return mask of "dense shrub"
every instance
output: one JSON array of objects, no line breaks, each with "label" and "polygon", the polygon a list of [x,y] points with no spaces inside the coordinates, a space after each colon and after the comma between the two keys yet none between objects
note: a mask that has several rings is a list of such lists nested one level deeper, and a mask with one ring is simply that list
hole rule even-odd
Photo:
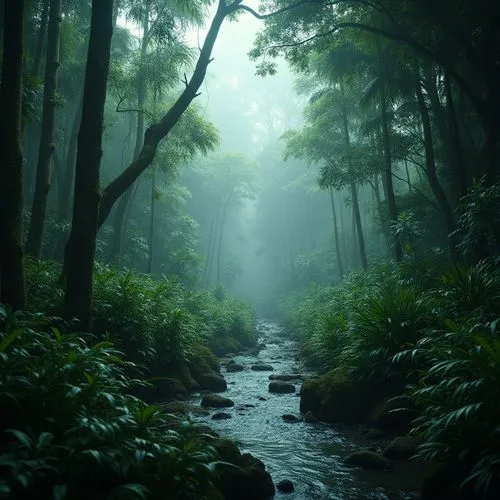
[{"label": "dense shrub", "polygon": [[133,368],[111,344],[106,341],[95,343],[89,335],[69,334],[51,326],[52,320],[42,315],[14,314],[0,306],[0,407],[9,410],[0,412],[0,498],[75,499],[127,499],[156,498],[189,499],[218,498],[215,488],[217,453],[206,435],[200,434],[192,425],[178,422],[175,428],[159,406],[150,406],[128,394],[137,382],[128,378],[124,371]]},{"label": "dense shrub", "polygon": [[[219,354],[254,345],[256,341],[255,316],[250,306],[233,299],[221,290],[209,291],[189,291],[175,279],[156,279],[148,275],[113,269],[109,267],[97,265],[94,280],[94,333],[100,338],[108,338],[124,352],[129,360],[140,363],[161,374],[163,367],[174,365],[180,361],[189,362],[195,346],[208,344]],[[42,311],[49,314],[61,315],[63,294],[58,282],[61,266],[48,262],[36,263],[30,262],[28,268],[28,304],[30,311]]]},{"label": "dense shrub", "polygon": [[415,349],[403,352],[396,356],[397,360],[410,358],[419,360],[424,368],[418,386],[412,387],[411,394],[422,410],[421,416],[415,420],[413,432],[425,438],[416,455],[418,459],[450,464],[457,471],[464,471],[463,484],[473,484],[478,498],[496,498],[500,487],[500,436],[497,417],[500,413],[500,337],[496,321],[492,323],[471,325],[448,323],[448,329],[431,331],[419,341]]}]

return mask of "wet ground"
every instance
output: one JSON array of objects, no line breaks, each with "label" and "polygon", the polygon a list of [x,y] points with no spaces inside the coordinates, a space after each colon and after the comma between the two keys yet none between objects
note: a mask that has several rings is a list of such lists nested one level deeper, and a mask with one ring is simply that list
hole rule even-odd
[{"label": "wet ground", "polygon": [[[221,409],[232,417],[224,420],[212,420],[211,416],[221,410],[211,410],[210,415],[194,417],[210,424],[221,436],[235,439],[244,453],[248,451],[263,461],[276,484],[283,479],[290,479],[296,488],[293,493],[285,494],[277,492],[275,498],[286,498],[292,500],[309,500],[416,499],[420,478],[420,467],[416,464],[405,462],[395,462],[392,471],[364,471],[347,467],[343,463],[343,458],[351,452],[362,448],[377,445],[362,436],[356,426],[342,426],[322,423],[286,422],[282,419],[282,414],[293,414],[300,418],[299,403],[300,381],[295,381],[296,392],[292,394],[272,394],[268,392],[269,374],[309,374],[298,358],[298,343],[288,338],[278,323],[263,321],[258,326],[261,335],[260,340],[265,346],[258,354],[233,356],[234,361],[243,365],[245,370],[229,374],[223,366],[222,371],[228,383],[228,390],[221,394],[235,401],[234,407]],[[274,371],[252,371],[251,366],[258,363],[272,364]],[[202,395],[194,394],[193,402],[199,403]]]}]

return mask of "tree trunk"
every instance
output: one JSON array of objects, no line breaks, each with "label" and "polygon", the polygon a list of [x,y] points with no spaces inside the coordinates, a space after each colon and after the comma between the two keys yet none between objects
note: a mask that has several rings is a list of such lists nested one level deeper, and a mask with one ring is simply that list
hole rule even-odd
[{"label": "tree trunk", "polygon": [[22,91],[22,72],[25,0],[7,1],[4,6],[4,16],[2,74],[0,88],[0,214],[0,302],[10,305],[13,310],[23,309],[25,305],[25,282],[22,243],[23,209],[22,182],[21,119]]},{"label": "tree trunk", "polygon": [[92,0],[91,26],[86,67],[81,124],[78,139],[72,227],[66,250],[66,261],[65,317],[70,318],[77,317],[80,321],[80,330],[91,331],[92,303],[92,284],[96,237],[98,225],[100,194],[99,177],[102,152],[102,142],[104,111],[109,64],[113,16],[113,0]]},{"label": "tree trunk", "polygon": [[392,226],[397,220],[398,215],[396,201],[393,184],[392,171],[392,159],[390,143],[390,139],[389,122],[387,110],[386,83],[387,77],[384,63],[380,48],[378,46],[379,64],[381,81],[380,90],[380,104],[382,131],[384,168],[384,182],[386,186],[386,192],[389,214],[389,232],[391,235],[393,252],[397,262],[401,261],[403,256],[402,248],[400,240],[392,231]]},{"label": "tree trunk", "polygon": [[[361,262],[364,269],[368,269],[368,263],[366,255],[364,235],[363,234],[357,189],[353,178],[350,183],[353,211],[353,215],[356,226],[358,244]],[[351,153],[351,146],[347,112],[344,108],[342,115],[342,121],[344,136],[344,144],[347,151],[348,163],[348,167],[350,175],[353,176],[353,171]]]},{"label": "tree trunk", "polygon": [[99,227],[103,224],[114,204],[146,168],[150,166],[155,156],[158,145],[162,139],[166,137],[193,100],[199,95],[198,91],[205,77],[207,68],[211,60],[211,53],[221,26],[225,18],[237,10],[236,2],[227,6],[225,0],[219,0],[217,11],[213,19],[200,53],[195,69],[191,78],[185,86],[184,90],[174,104],[160,120],[148,127],[144,135],[144,143],[139,155],[125,170],[104,189],[100,212]]},{"label": "tree trunk", "polygon": [[204,284],[207,289],[210,285],[212,274],[213,262],[217,237],[218,225],[218,221],[219,215],[217,211],[213,217],[211,227],[207,260],[204,278]]},{"label": "tree trunk", "polygon": [[147,272],[152,275],[153,271],[154,248],[155,226],[155,219],[156,197],[156,170],[157,169],[153,168],[152,175],[151,198],[150,219],[149,242],[149,246],[148,267]]},{"label": "tree trunk", "polygon": [[452,91],[450,79],[446,72],[444,76],[444,81],[446,100],[446,108],[450,140],[452,147],[454,161],[456,162],[456,170],[458,174],[459,198],[464,196],[470,183],[469,175],[464,158],[455,108]]},{"label": "tree trunk", "polygon": [[441,185],[437,176],[432,136],[431,122],[423,94],[420,79],[417,79],[416,90],[416,95],[422,122],[424,142],[426,169],[426,175],[431,189],[443,212],[445,218],[448,235],[450,254],[452,258],[457,258],[457,251],[450,235],[455,229],[455,220],[451,206]]},{"label": "tree trunk", "polygon": [[37,34],[35,50],[34,49],[33,63],[32,67],[31,76],[36,79],[38,75],[42,58],[43,49],[46,31],[47,31],[47,22],[49,14],[49,10],[50,0],[43,0],[42,12],[40,26]]},{"label": "tree trunk", "polygon": [[343,278],[344,272],[341,255],[338,228],[337,214],[336,213],[333,192],[332,186],[329,190],[330,199],[332,214],[334,230],[335,247],[340,280]]},{"label": "tree trunk", "polygon": [[361,262],[364,270],[368,268],[368,263],[366,253],[365,245],[365,241],[362,227],[357,188],[356,184],[352,181],[350,185],[351,190],[351,194],[353,202],[353,211],[357,234],[358,243]]},{"label": "tree trunk", "polygon": [[56,104],[56,97],[59,62],[59,50],[61,26],[61,6],[62,0],[50,0],[50,8],[48,32],[47,57],[46,63],[43,102],[42,124],[36,176],[36,182],[26,247],[27,253],[38,261],[41,256],[48,195],[50,187],[50,163],[54,148],[54,127]]},{"label": "tree trunk", "polygon": [[63,184],[61,190],[61,194],[58,205],[59,217],[60,220],[65,221],[70,218],[70,209],[71,195],[73,187],[75,169],[77,146],[78,132],[80,125],[82,114],[82,101],[79,97],[79,104],[74,119],[71,131],[68,150],[65,165],[63,180]]}]

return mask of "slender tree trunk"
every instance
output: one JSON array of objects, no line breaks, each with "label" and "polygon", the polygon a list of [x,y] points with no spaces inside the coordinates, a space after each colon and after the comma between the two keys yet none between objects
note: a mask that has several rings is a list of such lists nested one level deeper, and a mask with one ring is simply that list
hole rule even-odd
[{"label": "slender tree trunk", "polygon": [[[23,148],[25,159],[25,168],[24,189],[25,201],[31,199],[36,171],[36,161],[34,158],[40,131],[39,124],[35,122],[29,122],[24,128],[24,133]],[[41,20],[36,39],[36,44],[33,48],[33,62],[31,70],[31,77],[36,80],[39,74],[46,37],[50,0],[43,0]]]},{"label": "slender tree trunk", "polygon": [[79,103],[75,115],[71,131],[68,150],[66,159],[63,179],[61,193],[58,206],[59,216],[60,220],[65,221],[70,218],[70,214],[71,194],[73,189],[75,169],[77,146],[78,132],[80,125],[82,114],[82,101],[79,97]]},{"label": "slender tree trunk", "polygon": [[26,246],[26,250],[29,255],[38,260],[41,256],[48,195],[50,187],[50,163],[54,148],[54,127],[56,104],[56,97],[59,62],[59,51],[61,24],[61,6],[62,0],[50,0],[50,8],[48,32],[47,57],[45,75],[42,122],[42,127],[38,157],[35,191],[33,201],[29,228]]},{"label": "slender tree trunk", "polygon": [[91,331],[93,269],[100,200],[100,187],[99,183],[104,113],[112,33],[113,11],[113,0],[93,0],[90,33],[85,78],[81,126],[79,130],[72,226],[66,253],[66,265],[65,314],[67,318],[77,317],[81,322],[80,326],[83,331]]},{"label": "slender tree trunk", "polygon": [[357,234],[358,243],[361,262],[364,269],[368,269],[368,263],[366,253],[365,244],[365,240],[362,227],[361,220],[361,216],[360,212],[358,195],[357,191],[357,187],[355,183],[351,182],[350,186],[351,190],[351,194],[353,202],[353,211]]},{"label": "slender tree trunk", "polygon": [[381,52],[380,45],[378,49],[381,82],[380,89],[380,105],[382,130],[383,148],[384,170],[384,182],[386,186],[386,191],[389,214],[389,226],[392,242],[392,247],[396,261],[401,261],[403,256],[402,247],[398,237],[392,232],[392,224],[396,222],[398,217],[396,201],[393,184],[392,169],[392,159],[390,143],[390,137],[389,122],[387,108],[386,84],[387,78],[385,64]]},{"label": "slender tree trunk", "polygon": [[465,194],[470,183],[469,175],[464,158],[455,108],[452,91],[450,79],[446,72],[444,76],[444,81],[446,100],[446,108],[449,132],[450,139],[452,147],[454,161],[456,162],[456,169],[458,180],[459,199]]},{"label": "slender tree trunk", "polygon": [[152,174],[151,197],[150,220],[149,243],[148,269],[147,272],[152,275],[153,272],[154,247],[155,229],[155,219],[156,197],[156,170],[153,166]]},{"label": "slender tree trunk", "polygon": [[[351,180],[350,185],[354,218],[356,226],[358,244],[361,262],[364,269],[368,268],[368,264],[365,247],[365,241],[362,228],[357,188],[354,180]],[[347,111],[343,109],[342,120],[344,136],[344,144],[348,153],[347,155],[349,164],[348,167],[351,177],[353,175],[353,171],[351,153],[351,146]]]},{"label": "slender tree trunk", "polygon": [[222,255],[222,251],[223,233],[227,215],[227,213],[231,198],[231,196],[228,196],[221,211],[221,214],[219,226],[218,245],[217,258],[217,262],[216,279],[217,285],[221,285],[221,271]]},{"label": "slender tree trunk", "polygon": [[217,214],[215,213],[213,216],[211,221],[208,242],[207,254],[205,264],[203,276],[203,283],[205,287],[209,287],[209,273],[211,268],[211,264],[213,251],[213,246],[215,239],[215,231]]},{"label": "slender tree trunk", "polygon": [[332,214],[334,230],[334,234],[336,254],[339,273],[340,280],[343,278],[344,272],[342,261],[340,248],[340,244],[338,230],[338,224],[337,215],[335,207],[333,192],[333,188],[329,186],[329,191],[330,199]]},{"label": "slender tree trunk", "polygon": [[4,15],[2,76],[0,84],[0,224],[0,302],[10,305],[15,310],[23,309],[25,305],[25,281],[22,242],[23,214],[21,129],[22,73],[25,0],[7,1],[4,6]]},{"label": "slender tree trunk", "polygon": [[49,10],[50,0],[43,0],[42,12],[40,26],[37,34],[36,41],[36,45],[34,48],[33,64],[32,67],[31,75],[33,78],[37,78],[39,73],[42,58],[44,42],[47,29],[47,23],[49,15]]},{"label": "slender tree trunk", "polygon": [[422,122],[424,139],[424,143],[426,166],[426,174],[430,187],[444,214],[447,228],[450,253],[453,259],[457,257],[457,251],[450,235],[455,229],[455,220],[451,206],[441,185],[437,176],[432,136],[431,122],[423,94],[421,84],[419,79],[417,79],[416,90],[416,95]]}]

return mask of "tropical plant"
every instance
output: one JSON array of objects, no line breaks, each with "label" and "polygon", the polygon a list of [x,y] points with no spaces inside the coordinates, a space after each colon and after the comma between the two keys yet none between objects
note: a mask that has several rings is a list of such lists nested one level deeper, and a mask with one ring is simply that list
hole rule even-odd
[{"label": "tropical plant", "polygon": [[432,330],[421,339],[413,349],[402,352],[395,357],[396,362],[409,358],[418,360],[422,369],[420,383],[411,388],[411,394],[422,410],[421,416],[415,420],[413,432],[423,438],[423,444],[418,448],[415,458],[426,461],[444,462],[463,475],[462,487],[474,486],[476,498],[494,498],[494,492],[500,483],[500,442],[497,417],[500,411],[500,339],[497,321],[476,324],[448,322],[446,330]]},{"label": "tropical plant", "polygon": [[128,394],[139,382],[128,377],[124,372],[136,369],[133,364],[124,360],[121,353],[106,341],[97,342],[89,335],[71,334],[51,326],[53,319],[39,314],[15,313],[0,305],[0,405],[10,410],[0,414],[0,497],[5,498],[74,499],[95,498],[135,499],[152,498],[217,498],[216,483],[217,452],[210,442],[210,437],[197,431],[195,426],[168,417],[160,407],[148,405]]}]

